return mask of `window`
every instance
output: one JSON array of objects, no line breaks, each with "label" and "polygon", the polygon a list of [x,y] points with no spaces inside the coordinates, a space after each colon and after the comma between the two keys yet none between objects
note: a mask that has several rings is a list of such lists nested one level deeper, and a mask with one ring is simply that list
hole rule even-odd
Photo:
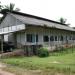
[{"label": "window", "polygon": [[27,42],[38,42],[38,35],[31,34],[27,34]]},{"label": "window", "polygon": [[65,39],[68,40],[68,38],[69,37],[65,36]]},{"label": "window", "polygon": [[75,40],[75,36],[72,36],[72,40]]},{"label": "window", "polygon": [[63,36],[60,36],[60,41],[63,41]]},{"label": "window", "polygon": [[44,42],[48,42],[49,40],[48,36],[44,36],[43,40],[44,38]]},{"label": "window", "polygon": [[57,41],[57,36],[55,36],[55,41]]},{"label": "window", "polygon": [[32,35],[31,34],[27,34],[27,42],[32,42]]},{"label": "window", "polygon": [[50,41],[54,41],[54,37],[52,36],[50,36]]},{"label": "window", "polygon": [[38,35],[36,35],[36,42],[38,42]]},{"label": "window", "polygon": [[69,36],[69,40],[73,39],[72,38],[72,36]]}]

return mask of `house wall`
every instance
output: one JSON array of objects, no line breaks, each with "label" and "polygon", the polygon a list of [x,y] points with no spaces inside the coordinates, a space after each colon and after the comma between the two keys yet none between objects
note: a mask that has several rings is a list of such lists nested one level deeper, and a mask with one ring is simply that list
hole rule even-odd
[{"label": "house wall", "polygon": [[[73,39],[72,41],[72,37],[70,41],[69,37],[70,39],[70,35],[71,37],[75,36],[72,32],[62,30],[47,28],[38,27],[32,26],[28,26],[27,25],[26,30],[19,32],[16,33],[16,37],[17,45],[23,45],[21,46],[28,45],[43,45],[41,46],[46,47],[50,49],[52,48],[50,47],[56,46],[57,44],[57,46],[66,44],[67,43],[66,38],[67,35],[68,44],[74,44],[75,41]],[[38,34],[38,42],[33,42],[35,43],[25,41],[28,40],[26,38],[26,34],[34,34],[34,35]],[[43,39],[44,34],[45,35],[48,35],[49,39],[51,35],[52,36],[57,36],[57,40],[59,41],[55,41],[55,38],[54,41],[50,41],[50,38],[48,42],[44,42]],[[63,41],[60,41],[58,37],[59,36],[63,35],[61,36],[63,36]]]},{"label": "house wall", "polygon": [[23,24],[23,23],[11,15],[9,14],[8,13],[6,18],[5,16],[5,18],[2,22],[0,26],[0,29],[6,27],[12,26],[16,25]]},{"label": "house wall", "polygon": [[[74,42],[74,40],[69,40],[69,37],[72,36],[72,37],[75,36],[73,32],[69,31],[62,30],[64,28],[67,29],[68,27],[69,26],[65,26],[65,27],[62,25],[50,22],[45,21],[32,18],[29,17],[29,18],[21,16],[17,16],[17,15],[14,16],[10,14],[7,14],[7,15],[3,21],[0,26],[0,28],[2,28],[6,27],[19,25],[24,23],[26,24],[30,24],[34,25],[32,24],[36,25],[34,26],[27,25],[25,30],[21,31],[11,34],[11,37],[10,35],[8,41],[9,41],[13,42],[17,44],[17,46],[30,45],[42,45],[44,47],[52,48],[50,47],[58,45],[66,44],[66,42],[67,42],[65,37],[67,36],[67,39],[69,44],[73,44]],[[49,39],[50,37],[50,36],[54,35],[52,36],[61,36],[62,35],[64,39],[63,41],[60,41],[58,37],[57,37],[58,41],[53,40],[55,41],[50,41],[50,38],[48,42],[44,42],[43,40],[43,36],[45,35],[48,35]],[[26,38],[26,34],[34,34],[34,35],[38,34],[38,42],[33,42],[35,43],[25,41],[28,40]],[[48,28],[43,26],[46,25],[48,26]],[[61,30],[57,30],[60,29],[61,29]],[[58,29],[56,29],[57,27]],[[15,37],[14,35],[15,33]],[[50,27],[52,28],[49,28]]]},{"label": "house wall", "polygon": [[[0,25],[0,30],[2,32],[2,31],[8,32],[9,30],[8,27],[11,27],[11,29],[13,28],[11,26],[16,26],[17,25],[23,24],[20,20],[17,19],[11,15],[9,14],[7,14],[7,16],[4,19]],[[14,42],[14,38],[13,37],[15,36],[12,33],[6,34],[4,35],[4,41],[10,41],[10,42]],[[6,28],[5,30],[2,30],[3,28]],[[7,28],[6,27],[7,27]]]}]

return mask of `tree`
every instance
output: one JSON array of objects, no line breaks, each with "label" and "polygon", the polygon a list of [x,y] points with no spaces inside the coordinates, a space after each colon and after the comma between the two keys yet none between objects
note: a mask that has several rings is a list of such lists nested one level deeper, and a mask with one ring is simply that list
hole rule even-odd
[{"label": "tree", "polygon": [[3,8],[3,6],[0,1],[0,13]]},{"label": "tree", "polygon": [[8,9],[11,13],[14,9],[14,11],[20,11],[20,9],[19,8],[15,8],[15,4],[11,3],[9,4],[11,5],[6,5],[5,4],[4,9]]},{"label": "tree", "polygon": [[6,12],[10,11],[8,12],[16,11],[20,11],[20,9],[19,8],[15,8],[15,4],[11,3],[9,4],[11,5],[1,5],[1,1],[0,4],[0,11],[4,16],[6,13]]},{"label": "tree", "polygon": [[65,19],[61,17],[59,20],[60,23],[65,24],[67,20],[68,19]]}]

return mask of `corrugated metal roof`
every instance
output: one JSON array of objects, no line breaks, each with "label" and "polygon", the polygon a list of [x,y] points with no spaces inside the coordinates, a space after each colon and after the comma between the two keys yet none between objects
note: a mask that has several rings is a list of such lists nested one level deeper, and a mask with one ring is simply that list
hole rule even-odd
[{"label": "corrugated metal roof", "polygon": [[41,20],[47,21],[50,22],[59,24],[63,25],[67,25],[68,24],[63,24],[59,22],[52,20],[45,18],[33,15],[25,13],[13,11],[10,13],[12,13],[24,16],[34,18]]},{"label": "corrugated metal roof", "polygon": [[27,24],[38,25],[42,26],[46,25],[48,27],[53,27],[54,28],[67,30],[71,31],[75,31],[75,29],[73,29],[73,28],[68,26],[55,23],[54,23],[47,21],[34,18],[20,15],[16,14],[12,14],[11,12],[10,16],[11,15],[17,19],[18,19],[24,23]]}]

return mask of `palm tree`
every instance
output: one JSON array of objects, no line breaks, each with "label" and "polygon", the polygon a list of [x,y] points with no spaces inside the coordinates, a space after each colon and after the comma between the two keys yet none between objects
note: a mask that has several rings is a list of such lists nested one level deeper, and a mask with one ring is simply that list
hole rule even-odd
[{"label": "palm tree", "polygon": [[9,4],[11,5],[5,5],[4,9],[8,9],[11,13],[13,10],[16,11],[20,11],[20,9],[18,8],[14,8],[15,6],[15,4],[11,3]]},{"label": "palm tree", "polygon": [[3,9],[8,9],[9,11],[13,11],[14,9],[15,4],[14,6],[14,4],[10,3],[10,5],[5,5],[5,8]]},{"label": "palm tree", "polygon": [[1,5],[1,7],[0,12],[4,15],[6,15],[6,12],[10,11],[8,12],[16,11],[20,11],[20,9],[19,8],[15,8],[15,4],[11,3],[9,4],[11,5]]},{"label": "palm tree", "polygon": [[65,19],[61,17],[59,20],[60,23],[65,24],[67,20],[68,19]]}]

